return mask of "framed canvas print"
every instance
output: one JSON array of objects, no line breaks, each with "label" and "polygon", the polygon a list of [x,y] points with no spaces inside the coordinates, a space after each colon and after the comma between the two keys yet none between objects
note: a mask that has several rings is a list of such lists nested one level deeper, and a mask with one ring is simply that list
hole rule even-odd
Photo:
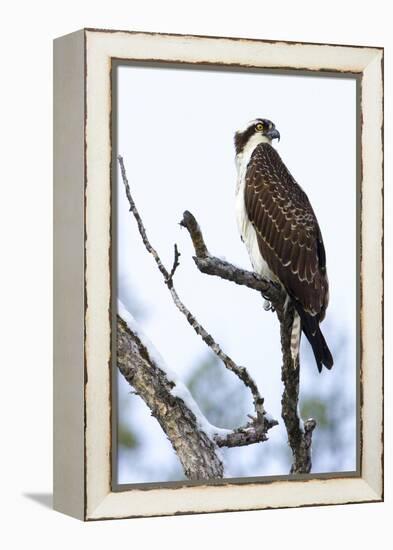
[{"label": "framed canvas print", "polygon": [[85,29],[54,40],[55,315],[54,352],[54,505],[57,510],[85,520],[381,501],[383,497],[383,56],[382,48]]}]

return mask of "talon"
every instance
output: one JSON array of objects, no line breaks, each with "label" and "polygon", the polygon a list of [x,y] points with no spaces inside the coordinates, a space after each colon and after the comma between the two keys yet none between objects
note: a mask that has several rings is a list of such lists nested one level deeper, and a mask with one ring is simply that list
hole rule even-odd
[{"label": "talon", "polygon": [[270,311],[274,312],[275,310],[275,308],[274,308],[269,300],[265,299],[264,303],[264,307],[263,305],[265,311]]}]

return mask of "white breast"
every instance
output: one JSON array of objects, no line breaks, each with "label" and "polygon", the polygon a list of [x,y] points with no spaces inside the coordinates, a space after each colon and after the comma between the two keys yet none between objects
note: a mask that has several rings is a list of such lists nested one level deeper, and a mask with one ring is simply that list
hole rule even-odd
[{"label": "white breast", "polygon": [[254,271],[260,275],[271,280],[278,280],[270,270],[267,264],[263,258],[259,249],[256,232],[249,220],[246,210],[244,197],[245,187],[245,179],[247,167],[255,147],[260,143],[268,140],[263,136],[257,135],[251,138],[241,154],[237,155],[236,160],[238,175],[236,190],[236,213],[238,228],[243,241],[245,243],[250,259]]}]

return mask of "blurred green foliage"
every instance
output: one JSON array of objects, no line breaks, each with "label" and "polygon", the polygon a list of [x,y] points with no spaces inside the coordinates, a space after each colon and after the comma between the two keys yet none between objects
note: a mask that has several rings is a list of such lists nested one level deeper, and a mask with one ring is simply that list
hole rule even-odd
[{"label": "blurred green foliage", "polygon": [[186,382],[187,386],[201,410],[210,423],[221,428],[234,428],[245,424],[247,420],[246,415],[248,411],[248,393],[243,383],[238,380],[235,375],[229,373],[218,359],[213,355],[207,355],[193,370],[191,375]]},{"label": "blurred green foliage", "polygon": [[[319,377],[307,384],[301,382],[299,407],[301,419],[315,418],[318,426],[313,435],[313,473],[342,471],[348,453],[353,453],[353,442],[355,426],[353,415],[354,410],[352,381],[344,376],[348,354],[348,339],[343,331],[327,331],[328,340],[334,344],[335,369],[340,368],[343,375],[333,383],[328,376],[323,380]],[[119,417],[118,434],[119,456],[130,473],[130,480],[135,477],[138,481],[168,481],[185,479],[179,460],[169,444],[166,448],[164,456],[162,445],[157,443],[157,451],[148,443],[151,439],[150,422],[156,423],[146,406],[141,403],[140,397],[130,393],[128,385],[123,383],[119,396]],[[185,383],[202,412],[211,424],[221,428],[236,428],[246,424],[249,419],[246,414],[254,412],[250,393],[239,379],[227,370],[212,352],[207,352],[204,356],[198,358]],[[289,473],[292,458],[283,422],[278,415],[280,425],[269,432],[269,441],[262,444],[247,447],[230,449],[224,448],[220,450],[225,462],[227,477],[244,477]],[[304,346],[302,353],[302,372],[308,371],[308,378],[316,367],[310,346]],[[130,294],[127,298],[127,306],[140,322],[148,313]],[[133,413],[142,406],[146,408],[146,422],[141,426]]]},{"label": "blurred green foliage", "polygon": [[118,426],[117,436],[118,438],[118,444],[130,450],[135,449],[139,444],[138,439],[128,423],[120,422]]},{"label": "blurred green foliage", "polygon": [[327,404],[320,399],[312,396],[303,399],[300,407],[301,417],[303,420],[307,420],[309,418],[313,418],[317,421],[318,429],[324,429],[329,427],[330,421],[327,409]]}]

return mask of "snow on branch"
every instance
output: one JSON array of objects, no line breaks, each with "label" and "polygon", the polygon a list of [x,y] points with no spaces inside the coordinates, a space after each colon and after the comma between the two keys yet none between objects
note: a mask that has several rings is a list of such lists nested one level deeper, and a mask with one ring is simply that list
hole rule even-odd
[{"label": "snow on branch", "polygon": [[[280,287],[252,272],[239,268],[228,262],[210,254],[206,245],[200,228],[195,218],[190,212],[186,211],[180,224],[187,229],[192,240],[195,252],[194,260],[199,270],[203,273],[216,276],[257,291],[271,304],[271,309],[276,312],[280,325],[282,356],[282,380],[284,384],[282,399],[282,417],[284,421],[293,458],[291,473],[309,473],[311,469],[311,452],[312,434],[316,424],[315,419],[310,419],[303,423],[298,414],[300,365],[298,358],[294,361],[291,354],[290,341],[294,313],[292,304],[287,302],[285,294]],[[267,431],[278,423],[265,412],[264,400],[252,378],[245,367],[236,364],[197,320],[180,299],[174,287],[173,279],[179,264],[180,252],[175,244],[174,251],[174,261],[171,271],[166,270],[156,250],[151,245],[141,218],[132,197],[122,157],[118,156],[121,173],[131,211],[137,223],[139,232],[146,249],[153,257],[176,306],[181,312],[194,330],[221,360],[227,369],[236,374],[251,391],[256,415],[244,426],[232,431],[224,431],[211,426],[205,418],[202,422],[200,409],[194,417],[199,419],[196,424],[217,447],[232,447],[252,444],[267,440]],[[171,395],[181,399],[189,411],[195,412],[195,402],[191,403],[189,393],[184,386],[174,383]]]},{"label": "snow on branch", "polygon": [[292,452],[293,460],[290,473],[309,473],[311,469],[311,452],[312,434],[317,422],[312,418],[303,423],[299,417],[298,411],[299,393],[299,380],[300,366],[298,357],[294,362],[292,357],[290,341],[294,314],[293,306],[287,302],[285,293],[278,286],[254,273],[239,268],[230,263],[210,254],[204,240],[202,232],[195,218],[189,211],[185,211],[180,224],[188,230],[194,247],[195,254],[193,258],[198,269],[203,273],[213,275],[260,292],[266,300],[270,302],[272,310],[276,312],[280,325],[280,330],[282,354],[282,368],[281,375],[284,386],[282,398],[282,416],[287,430],[288,442]]},{"label": "snow on branch", "polygon": [[117,321],[117,362],[120,372],[145,402],[169,439],[182,465],[184,472],[188,479],[195,480],[222,478],[224,473],[223,461],[217,452],[217,447],[211,437],[212,428],[200,411],[198,407],[186,388],[168,370],[161,357],[154,347],[143,334],[134,319],[121,303],[119,303]]},{"label": "snow on branch", "polygon": [[[237,365],[222,349],[214,339],[198,321],[182,301],[176,292],[173,281],[176,270],[179,265],[180,252],[175,244],[174,251],[174,259],[173,266],[170,272],[165,267],[159,255],[150,242],[145,228],[132,196],[122,156],[117,156],[125,189],[131,212],[136,220],[139,232],[146,249],[153,257],[176,306],[194,330],[208,346],[221,360],[227,369],[237,375],[252,393],[255,411],[255,417],[250,416],[250,421],[244,426],[234,430],[224,430],[211,426],[202,414],[185,386],[176,381],[171,380],[171,374],[165,374],[166,369],[160,368],[161,375],[157,377],[158,384],[171,385],[171,398],[178,398],[183,402],[184,406],[196,419],[194,427],[211,440],[212,444],[218,447],[230,447],[247,445],[268,440],[267,433],[277,422],[268,415],[264,408],[264,399],[260,394],[257,386],[245,367]],[[122,313],[129,321],[130,327],[120,313],[118,320],[118,328],[124,336],[126,326],[128,330],[128,338],[123,339],[123,345],[127,340],[130,345],[137,336],[135,327],[123,307]],[[118,362],[120,370],[130,384],[134,385],[129,376],[129,371],[134,374],[130,377],[135,380],[135,369],[130,362],[131,358],[126,355],[125,347],[122,352],[123,359],[127,357],[127,364]],[[153,412],[154,402],[145,398],[145,386],[138,392]],[[175,445],[164,426],[165,422],[161,416],[159,421],[175,448]],[[196,474],[189,469],[185,470],[187,477],[194,479]],[[118,355],[121,344],[118,334]],[[144,364],[143,361],[138,361],[138,365],[142,368]],[[158,361],[162,368],[163,362]],[[170,407],[174,402],[170,400]],[[216,477],[222,477],[216,473]]]}]

